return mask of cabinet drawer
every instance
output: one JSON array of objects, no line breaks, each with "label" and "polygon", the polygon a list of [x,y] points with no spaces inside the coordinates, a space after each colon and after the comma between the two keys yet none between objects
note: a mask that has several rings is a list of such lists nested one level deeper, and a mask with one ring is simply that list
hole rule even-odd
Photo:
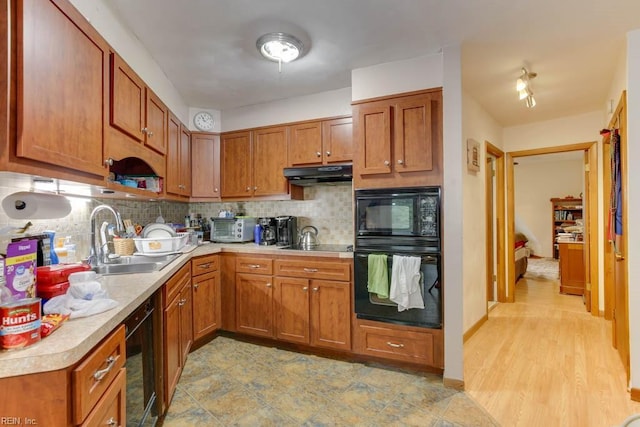
[{"label": "cabinet drawer", "polygon": [[191,265],[192,275],[195,276],[202,274],[209,273],[215,271],[219,269],[219,255],[210,255],[196,258],[191,261]]},{"label": "cabinet drawer", "polygon": [[172,301],[175,297],[180,291],[186,282],[188,282],[191,278],[191,264],[187,263],[166,282],[163,289],[164,295],[165,306]]},{"label": "cabinet drawer", "polygon": [[73,370],[72,376],[74,419],[76,424],[81,424],[95,405],[105,392],[126,362],[125,328],[122,324],[117,330],[108,337],[91,352],[78,367]]},{"label": "cabinet drawer", "polygon": [[237,257],[236,260],[236,273],[245,273],[264,274],[271,275],[273,272],[273,260],[269,258],[251,257]]},{"label": "cabinet drawer", "polygon": [[443,368],[442,331],[428,329],[424,331],[408,330],[398,326],[374,326],[358,320],[355,332],[355,349],[356,353],[383,358],[432,366],[439,368]]},{"label": "cabinet drawer", "polygon": [[323,279],[339,281],[351,281],[351,262],[341,261],[317,261],[286,259],[277,259],[275,262],[275,276],[302,277],[316,279]]},{"label": "cabinet drawer", "polygon": [[82,427],[115,426],[122,426],[126,425],[126,369],[122,368],[118,373],[113,382],[82,425]]}]

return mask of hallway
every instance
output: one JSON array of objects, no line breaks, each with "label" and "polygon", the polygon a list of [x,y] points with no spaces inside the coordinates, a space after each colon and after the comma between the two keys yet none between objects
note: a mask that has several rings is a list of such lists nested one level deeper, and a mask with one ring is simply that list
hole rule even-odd
[{"label": "hallway", "polygon": [[464,344],[465,391],[481,405],[503,426],[527,426],[542,425],[572,427],[592,426],[597,427],[617,426],[631,414],[640,413],[640,403],[631,401],[627,392],[625,374],[617,352],[611,346],[611,323],[586,312],[581,297],[559,294],[559,282],[527,274],[516,283],[516,303],[498,304],[489,314],[489,320]]}]

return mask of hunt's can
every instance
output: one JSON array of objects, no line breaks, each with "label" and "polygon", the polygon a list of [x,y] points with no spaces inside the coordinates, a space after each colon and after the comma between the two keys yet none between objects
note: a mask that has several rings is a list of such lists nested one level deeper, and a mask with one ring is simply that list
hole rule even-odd
[{"label": "hunt's can", "polygon": [[41,325],[41,298],[27,298],[0,305],[0,349],[5,350],[12,350],[26,347],[39,341],[41,337],[40,331]]}]

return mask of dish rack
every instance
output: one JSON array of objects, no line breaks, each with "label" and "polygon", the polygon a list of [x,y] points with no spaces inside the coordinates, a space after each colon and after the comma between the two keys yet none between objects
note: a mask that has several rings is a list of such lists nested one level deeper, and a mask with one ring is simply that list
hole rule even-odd
[{"label": "dish rack", "polygon": [[190,233],[183,232],[179,233],[178,232],[176,237],[161,237],[139,238],[133,238],[137,252],[143,254],[153,254],[162,253],[179,252],[186,244]]}]

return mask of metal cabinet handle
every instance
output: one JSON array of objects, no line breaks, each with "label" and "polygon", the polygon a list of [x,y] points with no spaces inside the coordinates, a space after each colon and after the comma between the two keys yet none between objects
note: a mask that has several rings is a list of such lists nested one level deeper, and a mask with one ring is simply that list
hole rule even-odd
[{"label": "metal cabinet handle", "polygon": [[387,160],[385,160],[384,163],[385,166],[389,166],[390,164],[391,163]]},{"label": "metal cabinet handle", "polygon": [[331,152],[329,151],[327,151],[326,154],[329,158],[331,156]]},{"label": "metal cabinet handle", "polygon": [[272,284],[271,283],[267,283],[266,286],[267,288],[271,288],[272,286]]},{"label": "metal cabinet handle", "polygon": [[197,267],[201,269],[206,269],[210,268],[211,264],[212,263],[205,263],[207,264],[202,264]]},{"label": "metal cabinet handle", "polygon": [[219,190],[216,186],[214,189],[214,193],[215,191],[217,193]]},{"label": "metal cabinet handle", "polygon": [[141,133],[146,133],[144,134],[148,133],[148,129],[146,127],[141,129]]},{"label": "metal cabinet handle", "polygon": [[198,284],[194,284],[193,286],[195,290],[196,289],[197,290],[199,286]]},{"label": "metal cabinet handle", "polygon": [[617,262],[619,262],[625,260],[625,258],[623,254],[618,252],[616,253],[615,254],[615,258]]},{"label": "metal cabinet handle", "polygon": [[247,193],[249,191],[251,191],[251,187],[247,186],[246,189]]},{"label": "metal cabinet handle", "polygon": [[150,138],[151,137],[153,136],[153,132],[152,131],[148,131],[147,134]]},{"label": "metal cabinet handle", "polygon": [[321,157],[322,153],[321,155],[321,152],[317,151],[316,154],[317,157]]},{"label": "metal cabinet handle", "polygon": [[404,344],[396,344],[391,342],[387,342],[387,345],[394,348],[404,348]]},{"label": "metal cabinet handle", "polygon": [[112,416],[106,423],[107,426],[117,426],[118,424],[117,420],[115,420]]},{"label": "metal cabinet handle", "polygon": [[116,357],[110,356],[106,359],[106,364],[107,366],[103,369],[95,371],[93,375],[94,380],[98,382],[102,380],[111,370],[113,368],[116,361]]},{"label": "metal cabinet handle", "polygon": [[308,291],[308,287],[306,286],[301,289],[305,292]]},{"label": "metal cabinet handle", "polygon": [[399,159],[397,162],[399,162],[397,163],[401,165],[404,164],[403,160]]},{"label": "metal cabinet handle", "polygon": [[187,301],[186,299],[182,299],[178,301],[178,306],[184,306]]},{"label": "metal cabinet handle", "polygon": [[112,166],[114,162],[113,158],[107,158],[106,160],[105,158],[104,164],[108,166]]},{"label": "metal cabinet handle", "polygon": [[319,288],[317,287],[315,287],[311,289],[315,292],[318,292]]},{"label": "metal cabinet handle", "polygon": [[247,267],[249,268],[256,269],[261,267],[261,265],[259,264],[248,264]]},{"label": "metal cabinet handle", "polygon": [[318,269],[314,268],[303,268],[303,271],[309,273],[313,273],[318,272]]}]

